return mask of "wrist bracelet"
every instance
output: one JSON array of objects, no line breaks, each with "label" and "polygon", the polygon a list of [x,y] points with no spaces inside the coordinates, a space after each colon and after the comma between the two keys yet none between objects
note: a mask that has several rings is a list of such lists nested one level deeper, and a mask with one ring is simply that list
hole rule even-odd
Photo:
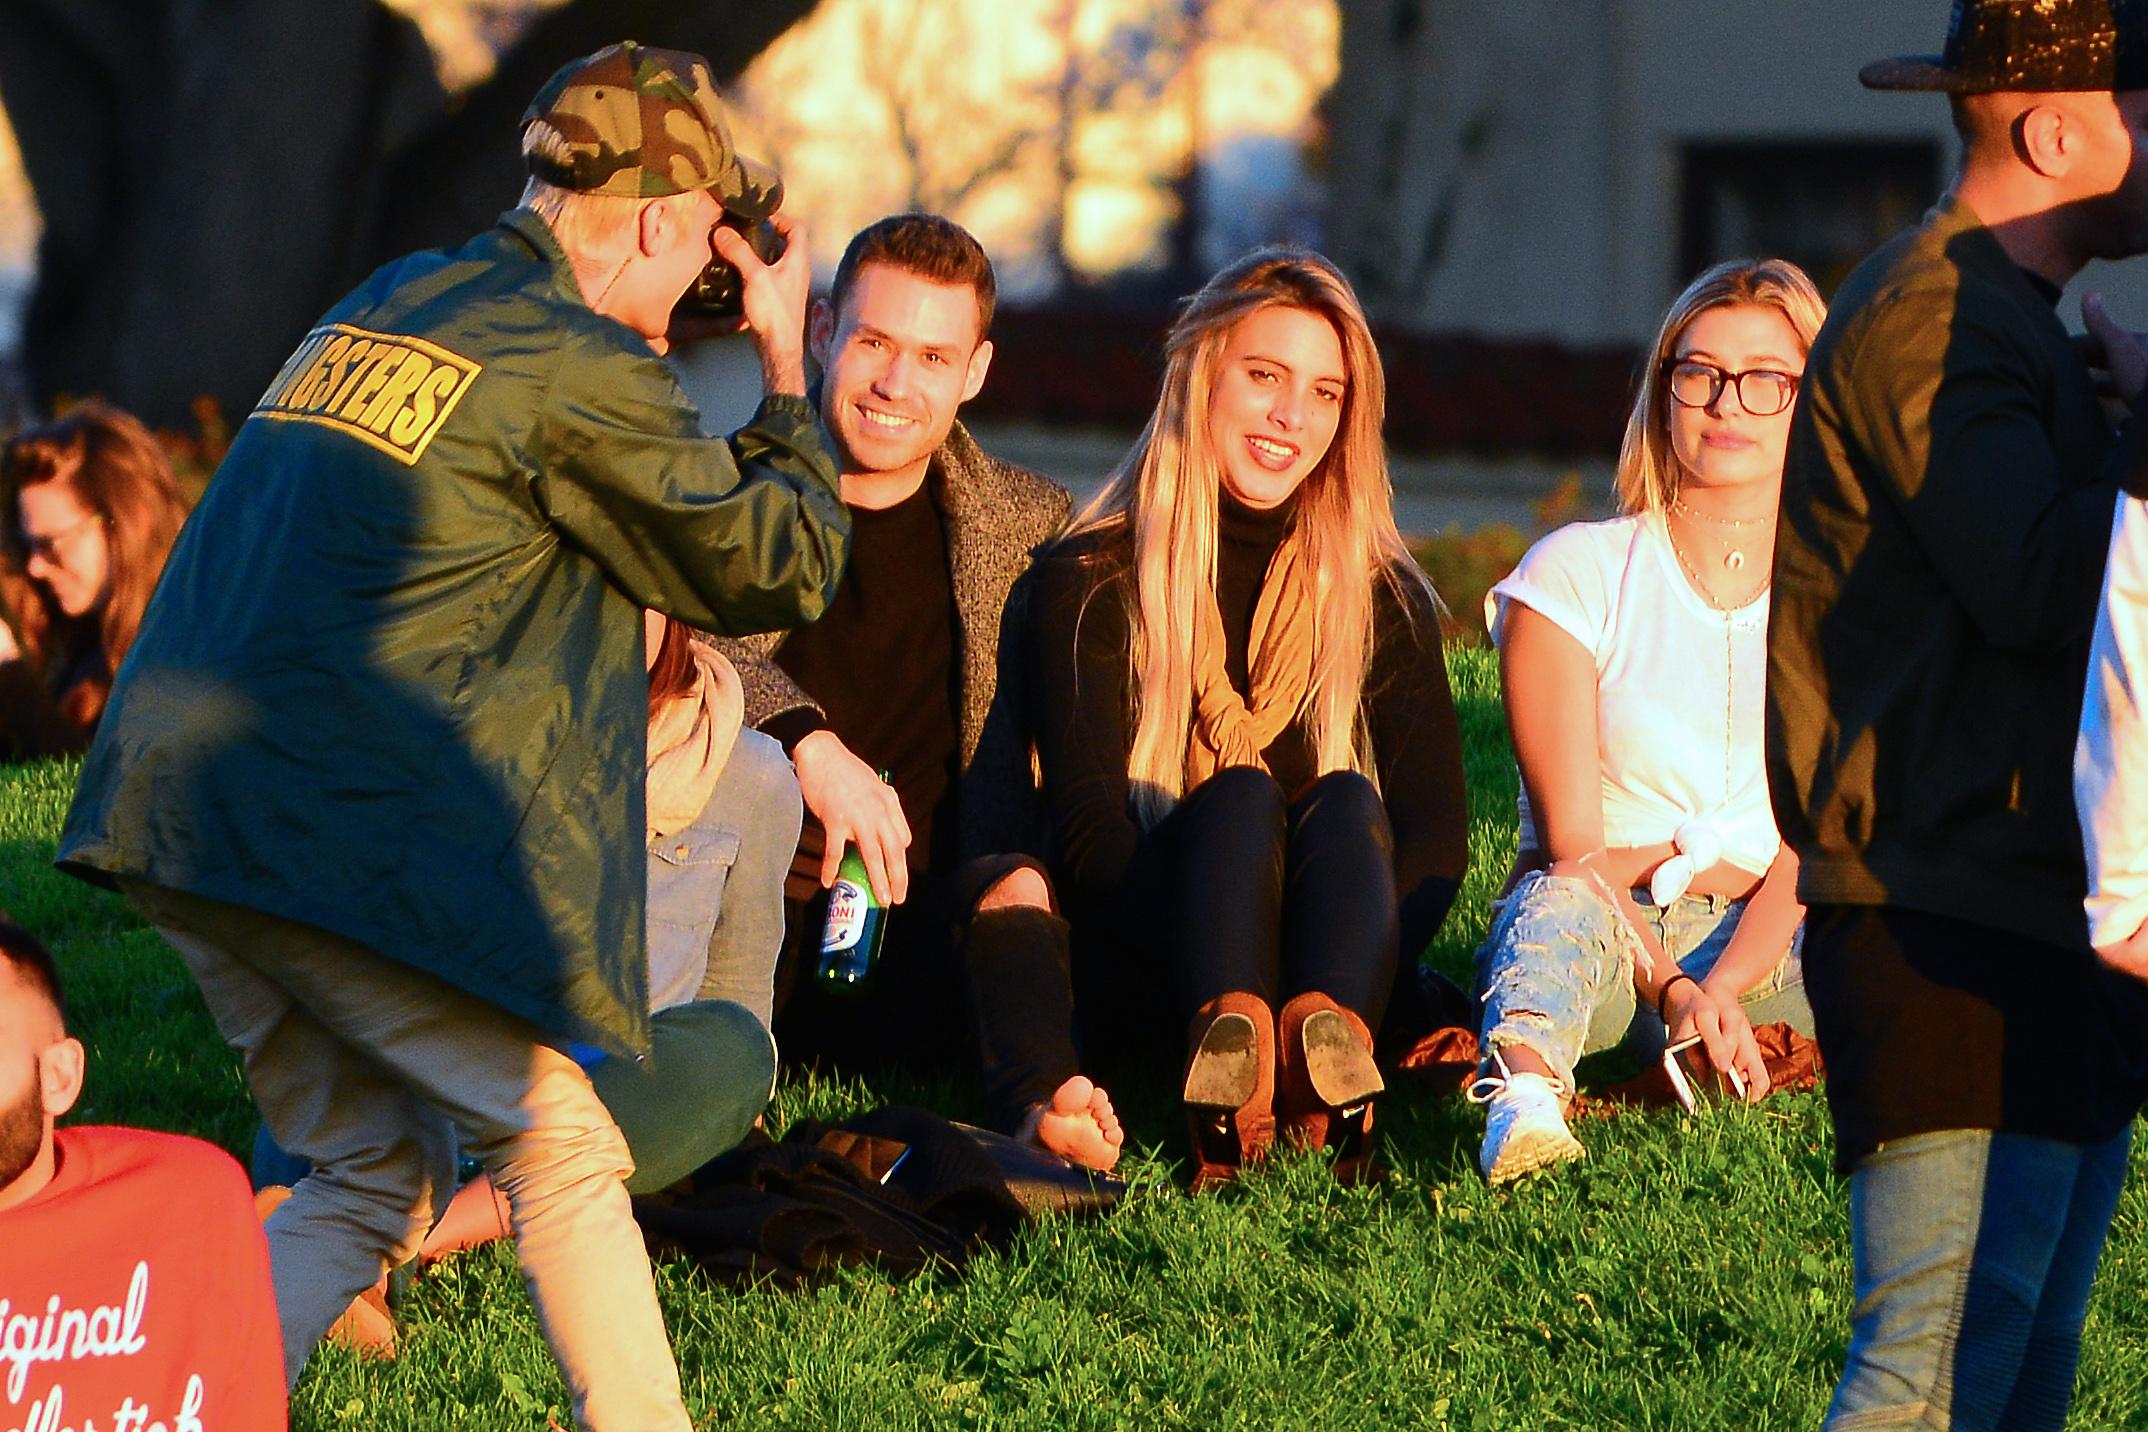
[{"label": "wrist bracelet", "polygon": [[1698,985],[1698,981],[1684,972],[1678,972],[1669,977],[1660,988],[1656,1001],[1656,1011],[1661,1022],[1668,1026],[1667,1007],[1667,996],[1680,980]]}]

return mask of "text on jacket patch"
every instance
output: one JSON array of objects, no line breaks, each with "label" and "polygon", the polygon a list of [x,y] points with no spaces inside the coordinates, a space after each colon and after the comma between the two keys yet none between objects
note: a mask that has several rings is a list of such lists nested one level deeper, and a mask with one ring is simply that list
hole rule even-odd
[{"label": "text on jacket patch", "polygon": [[417,461],[482,368],[479,364],[428,341],[407,336],[378,333],[339,323],[315,328],[282,367],[253,412],[255,417],[316,423],[354,437],[408,465]]}]

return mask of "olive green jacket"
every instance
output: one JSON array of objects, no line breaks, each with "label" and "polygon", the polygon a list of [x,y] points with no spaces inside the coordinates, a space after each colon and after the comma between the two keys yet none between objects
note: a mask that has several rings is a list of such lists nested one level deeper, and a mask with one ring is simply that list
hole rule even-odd
[{"label": "olive green jacket", "polygon": [[847,552],[848,517],[810,405],[776,396],[729,442],[699,437],[696,412],[642,337],[585,305],[567,261],[541,219],[519,210],[459,250],[419,254],[385,266],[326,316],[262,396],[177,543],[89,754],[58,853],[62,868],[99,882],[129,877],[327,928],[529,1019],[550,1033],[629,1053],[646,1049],[644,790],[647,692],[640,609],[649,606],[699,628],[739,635],[813,620],[834,590]]}]

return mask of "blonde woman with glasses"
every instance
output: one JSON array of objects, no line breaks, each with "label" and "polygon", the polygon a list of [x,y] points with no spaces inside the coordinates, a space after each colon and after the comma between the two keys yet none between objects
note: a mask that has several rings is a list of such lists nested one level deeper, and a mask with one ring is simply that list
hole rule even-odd
[{"label": "blonde woman with glasses", "polygon": [[1273,1140],[1330,1151],[1344,1179],[1369,1171],[1372,1100],[1383,1088],[1371,1044],[1395,990],[1415,991],[1419,959],[1447,910],[1467,860],[1460,747],[1442,651],[1438,599],[1396,533],[1383,443],[1384,375],[1360,305],[1343,276],[1319,255],[1268,248],[1228,266],[1188,301],[1167,337],[1164,385],[1149,423],[1105,490],[1032,571],[1029,713],[1050,817],[1053,878],[1076,928],[1075,993],[1092,1044],[1151,1039],[1158,1025],[1190,1020],[1184,1084],[1201,1188],[1264,1156]]},{"label": "blonde woman with glasses", "polygon": [[1774,531],[1791,408],[1825,306],[1807,276],[1784,260],[1726,262],[1702,274],[1673,304],[1658,334],[1628,422],[1617,471],[1620,518],[1567,526],[1541,539],[1486,599],[1522,787],[1518,865],[1476,961],[1484,1058],[1470,1096],[1489,1108],[1479,1166],[1493,1184],[1584,1154],[1563,1117],[1579,1056],[1621,1043],[1647,1056],[1691,1036],[1752,1100],[1768,1088],[1753,1024],[1781,1020],[1812,1033],[1797,951],[1803,911],[1796,898],[1795,858],[1778,838],[1762,767],[1763,682]]}]

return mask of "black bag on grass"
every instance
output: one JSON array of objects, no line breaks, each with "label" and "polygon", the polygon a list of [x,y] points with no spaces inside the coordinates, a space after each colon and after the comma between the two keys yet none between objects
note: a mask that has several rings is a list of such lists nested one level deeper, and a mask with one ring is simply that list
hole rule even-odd
[{"label": "black bag on grass", "polygon": [[635,1201],[635,1214],[654,1251],[680,1253],[717,1278],[740,1285],[765,1279],[785,1288],[805,1287],[845,1267],[874,1262],[890,1279],[906,1278],[934,1264],[957,1270],[979,1248],[1003,1246],[1026,1219],[1050,1213],[1100,1211],[1114,1203],[1125,1185],[1115,1177],[1091,1173],[1023,1143],[957,1124],[921,1109],[890,1106],[833,1125],[801,1120],[777,1143],[756,1130],[741,1147],[712,1160],[673,1188]]}]

